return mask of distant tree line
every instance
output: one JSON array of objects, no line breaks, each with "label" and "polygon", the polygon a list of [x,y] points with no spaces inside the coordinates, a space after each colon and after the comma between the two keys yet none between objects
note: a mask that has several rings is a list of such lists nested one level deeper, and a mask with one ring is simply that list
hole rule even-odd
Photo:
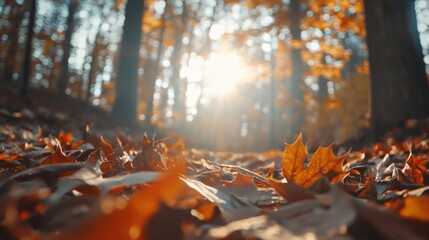
[{"label": "distant tree line", "polygon": [[[22,96],[31,98],[30,86],[54,89],[63,95],[69,95],[108,109],[118,122],[128,124],[141,123],[148,132],[173,130],[189,138],[189,143],[205,147],[242,150],[281,147],[283,142],[294,138],[300,132],[304,131],[308,137],[327,144],[333,141],[342,141],[356,134],[361,128],[371,128],[377,136],[410,118],[429,118],[429,90],[422,48],[417,27],[415,0],[355,0],[346,2],[329,0],[291,0],[287,3],[280,0],[261,1],[255,0],[158,0],[100,1],[71,0],[59,1],[33,0],[29,1],[4,1],[1,8],[0,53],[2,64],[0,84],[20,87]],[[238,84],[234,93],[221,97],[205,95],[208,87],[203,70],[211,56],[222,49],[229,49],[240,54],[253,71],[248,81]],[[192,70],[200,75],[196,80],[191,77]],[[194,71],[199,60],[199,72]]]}]

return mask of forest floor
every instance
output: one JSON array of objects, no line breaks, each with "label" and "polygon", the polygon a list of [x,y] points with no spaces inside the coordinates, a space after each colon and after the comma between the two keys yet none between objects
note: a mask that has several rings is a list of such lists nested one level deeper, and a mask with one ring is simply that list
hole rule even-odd
[{"label": "forest floor", "polygon": [[106,113],[76,100],[62,98],[54,93],[40,91],[32,93],[32,101],[21,99],[8,91],[0,93],[0,239],[240,239],[429,239],[429,122],[408,121],[407,127],[396,129],[377,142],[360,143],[364,148],[351,150],[337,145],[335,154],[332,146],[322,147],[309,154],[301,136],[293,143],[286,144],[286,148],[260,153],[213,152],[201,149],[188,148],[182,140],[151,139],[134,129],[118,127]]}]

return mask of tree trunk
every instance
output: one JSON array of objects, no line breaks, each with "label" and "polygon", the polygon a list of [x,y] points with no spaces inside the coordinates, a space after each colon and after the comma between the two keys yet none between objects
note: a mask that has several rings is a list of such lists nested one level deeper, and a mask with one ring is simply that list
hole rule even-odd
[{"label": "tree trunk", "polygon": [[[172,62],[172,78],[171,78],[173,85],[175,95],[174,96],[174,109],[176,113],[183,117],[184,117],[186,108],[185,99],[185,94],[186,88],[185,84],[181,81],[179,74],[180,69],[180,65],[182,46],[182,38],[178,36],[177,35],[176,40],[176,41],[174,45],[174,49],[172,55],[171,64]],[[178,33],[178,35],[184,35]]]},{"label": "tree trunk", "polygon": [[402,123],[409,118],[423,118],[429,116],[429,94],[428,85],[423,58],[422,50],[417,29],[416,15],[414,7],[414,1],[410,0],[364,0],[364,4],[366,15],[367,43],[368,43],[369,53],[371,84],[371,108],[372,122],[376,135],[379,136],[387,129]]},{"label": "tree trunk", "polygon": [[90,104],[90,99],[92,95],[91,89],[95,82],[97,74],[96,74],[99,67],[99,62],[98,58],[101,48],[102,35],[101,34],[101,29],[99,29],[96,36],[91,54],[90,70],[88,74],[88,78],[86,84],[86,90],[85,101]]},{"label": "tree trunk", "polygon": [[290,125],[289,138],[294,139],[295,135],[299,134],[302,130],[302,126],[305,121],[305,110],[303,107],[303,93],[301,88],[302,82],[303,63],[301,53],[301,47],[299,46],[302,42],[301,37],[301,29],[300,25],[301,13],[301,7],[300,0],[290,0],[290,6],[289,10],[291,25],[291,32],[292,42],[291,59],[292,64],[291,69],[292,71],[290,88],[290,92],[292,103],[291,112],[291,116],[292,114]]},{"label": "tree trunk", "polygon": [[28,96],[28,90],[30,81],[31,71],[32,46],[34,30],[36,12],[37,8],[37,4],[36,0],[32,0],[30,8],[29,24],[28,25],[27,40],[25,50],[25,54],[23,62],[23,75],[21,89],[21,95],[25,98],[29,97]]},{"label": "tree trunk", "polygon": [[123,35],[120,47],[120,51],[116,84],[115,90],[116,96],[112,110],[112,114],[119,122],[132,124],[136,122],[137,102],[137,84],[138,68],[140,44],[142,32],[141,25],[144,9],[144,0],[127,0],[125,8],[125,19],[123,29]]},{"label": "tree trunk", "polygon": [[172,77],[171,79],[173,83],[174,93],[175,93],[174,98],[174,107],[175,113],[182,117],[178,121],[180,122],[183,120],[186,114],[186,83],[182,83],[180,76],[180,66],[181,68],[180,62],[182,55],[183,39],[183,35],[186,28],[185,23],[186,25],[187,15],[186,2],[182,1],[183,6],[182,13],[182,23],[178,24],[178,29],[176,33],[174,47],[171,59],[172,67]]},{"label": "tree trunk", "polygon": [[[210,37],[209,38],[209,34],[216,20],[216,16],[218,7],[222,3],[218,0],[216,0],[216,4],[213,6],[212,11],[212,15],[210,19],[210,23],[207,29],[207,33],[206,38],[204,42],[204,44],[200,51],[200,54],[204,59],[206,62],[208,58],[212,48],[212,41]],[[201,86],[201,93],[197,101],[197,112],[200,112],[202,103],[202,99],[204,95],[204,90],[206,82],[204,75],[200,82]],[[204,69],[206,64],[203,65]]]},{"label": "tree trunk", "polygon": [[12,76],[13,76],[16,59],[16,55],[19,45],[19,32],[18,30],[24,18],[24,13],[23,13],[18,10],[17,14],[14,18],[13,25],[9,31],[8,35],[10,39],[4,66],[1,81],[0,85],[1,84],[7,84],[12,82]]},{"label": "tree trunk", "polygon": [[153,130],[153,126],[151,121],[153,114],[153,108],[154,108],[153,104],[155,88],[155,83],[160,70],[160,64],[162,55],[164,48],[164,38],[166,27],[166,17],[168,9],[168,3],[169,2],[165,1],[166,5],[162,17],[162,22],[159,39],[159,43],[157,51],[157,55],[155,61],[149,61],[148,66],[151,68],[145,67],[145,72],[149,71],[148,74],[143,74],[147,76],[147,79],[144,80],[148,86],[148,99],[146,112],[145,117],[145,127],[147,131]]},{"label": "tree trunk", "polygon": [[71,41],[74,28],[74,15],[76,10],[77,4],[78,3],[74,0],[70,0],[68,10],[68,15],[66,23],[67,27],[67,29],[65,33],[65,36],[63,48],[63,54],[61,62],[61,70],[60,77],[58,83],[58,90],[61,94],[65,94],[65,91],[67,87],[69,72],[69,63],[68,63],[70,55],[71,49]]},{"label": "tree trunk", "polygon": [[276,68],[276,52],[272,49],[270,64],[270,71],[271,75],[270,80],[270,131],[270,147],[274,149],[277,149],[282,143],[280,139],[279,140],[278,124],[278,120],[280,116],[276,104],[278,94],[277,87],[278,89],[276,76],[275,72]]},{"label": "tree trunk", "polygon": [[318,101],[318,112],[317,119],[318,117],[317,126],[318,131],[314,134],[317,136],[319,142],[324,145],[328,145],[334,141],[334,129],[331,123],[331,119],[329,107],[327,105],[329,100],[328,83],[328,79],[322,75],[318,77],[318,88],[319,88],[317,97]]}]

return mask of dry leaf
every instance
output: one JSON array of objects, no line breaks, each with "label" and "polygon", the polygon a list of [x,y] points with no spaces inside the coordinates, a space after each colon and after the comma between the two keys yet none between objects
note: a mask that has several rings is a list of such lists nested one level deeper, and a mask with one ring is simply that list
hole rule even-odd
[{"label": "dry leaf", "polygon": [[283,174],[286,179],[291,182],[295,182],[295,177],[304,170],[304,165],[308,152],[306,147],[302,141],[302,134],[300,134],[294,143],[290,145],[288,143],[287,145],[282,158],[282,166]]},{"label": "dry leaf", "polygon": [[313,155],[306,168],[304,168],[306,158],[308,153],[306,148],[302,141],[302,137],[300,134],[296,141],[291,145],[287,145],[282,160],[282,167],[283,173],[287,180],[294,183],[302,186],[306,188],[310,187],[320,179],[324,175],[328,173],[340,174],[343,170],[343,161],[348,155],[350,151],[339,157],[334,156],[332,145],[325,147],[319,147]]}]

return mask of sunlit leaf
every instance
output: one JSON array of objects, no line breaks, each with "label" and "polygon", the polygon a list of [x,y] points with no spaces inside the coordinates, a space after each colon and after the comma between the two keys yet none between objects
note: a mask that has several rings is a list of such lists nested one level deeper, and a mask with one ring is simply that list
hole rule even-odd
[{"label": "sunlit leaf", "polygon": [[143,188],[143,189],[132,194],[129,200],[122,197],[107,196],[102,199],[90,214],[92,215],[88,220],[77,225],[75,229],[80,229],[72,234],[70,232],[62,234],[61,239],[113,239],[148,239],[146,227],[151,218],[159,209],[161,202],[172,203],[177,199],[185,185],[178,177],[178,172],[171,172]]},{"label": "sunlit leaf", "polygon": [[302,142],[302,137],[300,134],[293,145],[287,145],[282,160],[282,167],[283,173],[287,180],[307,188],[311,186],[319,180],[324,175],[329,173],[338,174],[343,171],[343,161],[348,155],[350,151],[339,157],[334,156],[332,145],[325,147],[319,147],[312,157],[305,169],[304,167],[307,154],[307,150],[305,146]]},{"label": "sunlit leaf", "polygon": [[285,151],[282,158],[282,168],[284,177],[289,181],[294,182],[294,178],[301,172],[304,171],[304,165],[306,158],[308,154],[306,146],[302,143],[302,134],[300,134],[295,142],[291,145],[287,144]]}]

